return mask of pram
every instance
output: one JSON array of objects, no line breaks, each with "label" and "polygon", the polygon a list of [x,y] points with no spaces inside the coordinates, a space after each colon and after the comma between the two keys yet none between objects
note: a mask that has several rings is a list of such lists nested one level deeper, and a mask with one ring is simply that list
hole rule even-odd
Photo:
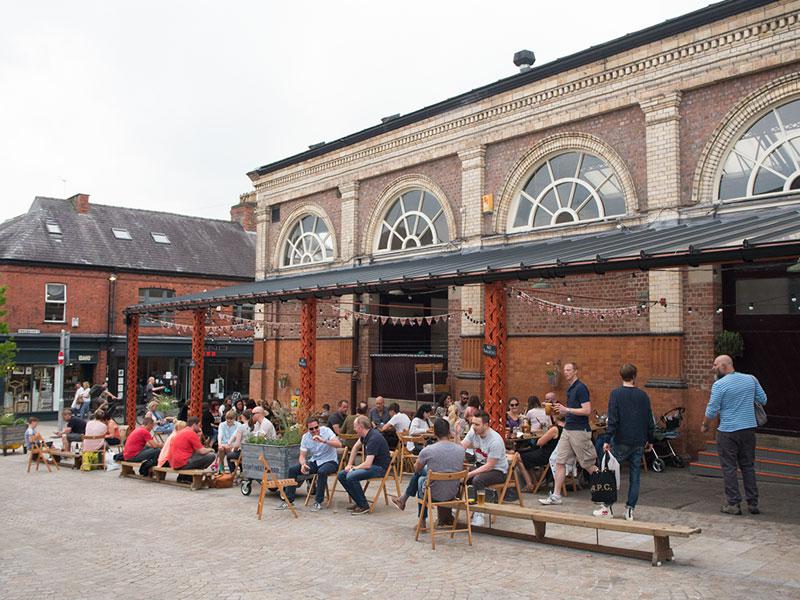
[{"label": "pram", "polygon": [[685,460],[675,452],[669,440],[677,439],[680,435],[679,429],[684,416],[685,411],[685,407],[678,407],[669,411],[660,417],[655,425],[654,440],[651,451],[651,466],[654,472],[663,472],[667,461],[675,467],[680,468],[685,468]]}]

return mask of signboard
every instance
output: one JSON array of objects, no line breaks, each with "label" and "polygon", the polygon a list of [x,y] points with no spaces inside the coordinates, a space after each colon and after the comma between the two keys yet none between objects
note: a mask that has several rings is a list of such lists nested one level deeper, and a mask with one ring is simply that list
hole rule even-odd
[{"label": "signboard", "polygon": [[79,354],[77,357],[78,362],[92,362],[94,358],[92,354]]},{"label": "signboard", "polygon": [[63,351],[59,351],[57,357],[57,361],[59,365],[63,365],[64,363],[65,356]]},{"label": "signboard", "polygon": [[37,329],[30,329],[20,328],[22,329],[18,329],[17,333],[20,334],[39,334],[41,330]]},{"label": "signboard", "polygon": [[492,357],[497,357],[497,346],[490,344],[483,344],[482,348],[482,352],[485,356]]},{"label": "signboard", "polygon": [[305,358],[303,357],[302,356],[299,360],[299,366],[302,368],[307,368],[307,362]]}]

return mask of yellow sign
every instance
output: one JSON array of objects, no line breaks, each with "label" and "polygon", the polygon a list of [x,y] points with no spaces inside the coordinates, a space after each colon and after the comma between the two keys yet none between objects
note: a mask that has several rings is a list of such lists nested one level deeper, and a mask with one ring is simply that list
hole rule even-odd
[{"label": "yellow sign", "polygon": [[290,404],[292,409],[295,409],[299,407],[300,400],[300,396],[298,395],[292,395],[290,398]]},{"label": "yellow sign", "polygon": [[482,213],[486,214],[487,213],[492,213],[494,209],[494,203],[493,194],[487,194],[482,196]]}]

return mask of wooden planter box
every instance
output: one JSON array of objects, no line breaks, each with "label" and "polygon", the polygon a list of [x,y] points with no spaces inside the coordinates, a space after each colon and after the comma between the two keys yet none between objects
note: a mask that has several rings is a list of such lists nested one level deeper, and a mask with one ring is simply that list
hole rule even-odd
[{"label": "wooden planter box", "polygon": [[0,427],[0,446],[2,449],[4,457],[9,449],[13,451],[17,448],[22,447],[24,448],[24,436],[27,426],[25,425],[14,425],[10,426]]},{"label": "wooden planter box", "polygon": [[299,463],[300,445],[278,446],[255,444],[244,442],[242,446],[242,474],[244,478],[261,480],[263,473],[263,464],[259,461],[259,457],[262,453],[270,465],[272,471],[278,479],[287,478],[289,468]]}]

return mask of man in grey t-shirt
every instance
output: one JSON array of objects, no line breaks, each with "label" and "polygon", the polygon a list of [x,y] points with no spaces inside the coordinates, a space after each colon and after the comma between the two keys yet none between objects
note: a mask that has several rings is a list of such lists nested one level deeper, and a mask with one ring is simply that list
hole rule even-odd
[{"label": "man in grey t-shirt", "polygon": [[[428,471],[437,472],[457,472],[463,470],[465,451],[462,446],[449,440],[450,430],[449,421],[438,417],[434,423],[434,432],[437,438],[437,442],[424,448],[420,453],[415,463],[413,475],[403,495],[391,498],[392,503],[400,510],[404,510],[409,497],[416,496],[420,498],[424,496],[426,476]],[[434,502],[451,500],[458,495],[460,485],[459,481],[437,481],[431,483],[431,495]],[[448,509],[439,511],[439,523],[443,524],[452,522],[452,512]],[[426,514],[423,519],[427,518]]]}]

